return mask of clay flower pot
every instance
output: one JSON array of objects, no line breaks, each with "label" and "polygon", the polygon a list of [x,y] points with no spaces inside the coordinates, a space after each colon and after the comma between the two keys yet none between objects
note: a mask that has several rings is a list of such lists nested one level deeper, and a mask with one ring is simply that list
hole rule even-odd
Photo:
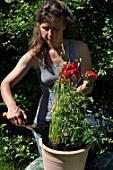
[{"label": "clay flower pot", "polygon": [[77,150],[75,151],[60,151],[49,148],[43,144],[42,139],[41,137],[39,140],[39,143],[42,149],[42,154],[44,166],[44,170],[84,170],[87,157],[88,153],[89,150],[91,146],[89,145],[84,149]]}]

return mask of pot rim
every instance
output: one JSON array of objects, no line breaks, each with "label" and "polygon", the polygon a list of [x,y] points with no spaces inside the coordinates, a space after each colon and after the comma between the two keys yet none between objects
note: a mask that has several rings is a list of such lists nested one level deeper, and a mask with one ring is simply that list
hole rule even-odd
[{"label": "pot rim", "polygon": [[70,155],[84,152],[85,151],[90,149],[91,147],[91,145],[87,145],[84,149],[81,149],[73,151],[61,151],[52,149],[44,145],[42,141],[42,138],[39,138],[39,143],[41,147],[42,148],[47,151],[54,154],[67,155],[67,154]]}]

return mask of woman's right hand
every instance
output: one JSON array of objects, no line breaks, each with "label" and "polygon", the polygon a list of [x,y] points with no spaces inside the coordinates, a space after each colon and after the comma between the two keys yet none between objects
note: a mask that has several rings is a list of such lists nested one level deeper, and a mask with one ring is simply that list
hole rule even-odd
[{"label": "woman's right hand", "polygon": [[35,63],[38,63],[38,57],[34,57],[33,55],[33,51],[29,51],[24,55],[22,56],[13,70],[5,77],[1,83],[1,93],[3,100],[5,103],[8,109],[7,116],[8,120],[12,122],[14,124],[18,126],[20,126],[27,122],[27,116],[25,112],[25,111],[20,108],[17,107],[16,102],[13,97],[12,92],[12,88],[26,75],[29,70],[29,69],[33,68],[35,69],[37,68],[37,64]]},{"label": "woman's right hand", "polygon": [[17,106],[16,111],[11,111],[9,108],[7,114],[7,118],[10,122],[14,124],[14,125],[21,126],[25,124],[26,121],[27,123],[27,116],[25,112],[25,111],[18,107]]}]

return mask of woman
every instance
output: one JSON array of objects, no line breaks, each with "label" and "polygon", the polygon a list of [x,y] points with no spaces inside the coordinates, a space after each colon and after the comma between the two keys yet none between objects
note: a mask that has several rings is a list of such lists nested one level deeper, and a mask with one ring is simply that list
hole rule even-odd
[{"label": "woman", "polygon": [[[64,39],[64,31],[72,19],[70,13],[68,9],[62,1],[56,0],[51,0],[53,1],[48,1],[41,5],[36,15],[36,25],[33,32],[33,35],[29,44],[29,49],[26,54],[24,54],[15,67],[6,77],[1,84],[1,92],[3,99],[6,104],[7,108],[8,108],[7,117],[13,124],[18,125],[23,125],[23,123],[27,121],[27,114],[25,111],[18,107],[15,101],[12,96],[11,90],[25,75],[29,70],[29,69],[34,68],[38,74],[40,85],[42,89],[43,95],[40,100],[39,103],[35,119],[34,121],[37,126],[42,125],[48,125],[51,120],[52,110],[52,106],[51,101],[55,101],[55,95],[52,91],[52,86],[53,88],[54,83],[58,78],[59,72],[62,65],[69,61],[74,61],[77,59],[81,58],[80,75],[84,74],[86,70],[91,70],[91,61],[90,54],[88,48],[86,44],[80,41],[69,39]],[[92,91],[92,87],[89,87],[87,81],[83,81],[81,85],[78,87],[77,91],[80,92],[85,91],[88,95]]]}]

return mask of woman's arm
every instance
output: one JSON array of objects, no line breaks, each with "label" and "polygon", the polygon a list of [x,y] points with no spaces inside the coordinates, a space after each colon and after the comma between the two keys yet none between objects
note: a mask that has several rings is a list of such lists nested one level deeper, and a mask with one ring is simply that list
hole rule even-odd
[{"label": "woman's arm", "polygon": [[27,120],[27,116],[25,112],[25,111],[21,110],[23,109],[18,108],[18,107],[14,99],[13,98],[11,90],[12,88],[13,87],[23,78],[30,68],[34,68],[36,62],[36,58],[32,57],[32,53],[31,52],[27,52],[19,61],[15,67],[4,79],[1,84],[1,94],[4,101],[8,109],[7,117],[10,121],[16,125],[21,125],[22,123],[22,118],[26,120]]},{"label": "woman's arm", "polygon": [[[81,76],[87,71],[85,70],[90,70],[92,69],[91,58],[89,50],[87,46],[84,42],[78,41],[77,46],[78,50],[77,48],[78,53],[78,57],[82,58],[81,59],[80,68],[80,72]],[[91,93],[93,89],[93,86],[89,86],[88,81],[86,80],[84,80],[82,84],[77,88],[77,92],[85,92],[87,95]]]}]

